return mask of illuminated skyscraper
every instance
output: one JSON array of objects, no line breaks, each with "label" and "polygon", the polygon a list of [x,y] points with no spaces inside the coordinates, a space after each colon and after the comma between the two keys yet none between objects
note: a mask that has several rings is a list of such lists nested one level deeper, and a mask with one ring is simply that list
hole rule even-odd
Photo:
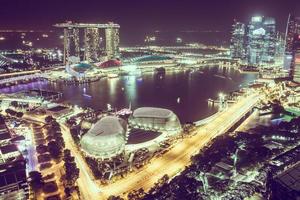
[{"label": "illuminated skyscraper", "polygon": [[287,23],[285,39],[285,44],[284,63],[284,68],[289,71],[290,71],[290,76],[292,76],[294,65],[295,48],[295,38],[297,38],[297,34],[300,34],[300,20],[299,18],[295,18],[293,15],[289,15]]},{"label": "illuminated skyscraper", "polygon": [[289,15],[286,29],[286,34],[285,38],[286,36],[285,52],[290,53],[292,52],[293,48],[293,43],[294,37],[296,33],[296,20],[294,16],[293,15]]},{"label": "illuminated skyscraper", "polygon": [[230,47],[230,50],[231,58],[243,60],[245,57],[245,32],[245,24],[244,24],[240,22],[234,21],[232,32]]},{"label": "illuminated skyscraper", "polygon": [[107,57],[110,59],[118,57],[119,51],[119,32],[117,28],[110,27],[105,29],[106,45],[106,49]]},{"label": "illuminated skyscraper", "polygon": [[248,63],[252,65],[261,65],[274,62],[274,58],[276,49],[276,27],[275,20],[272,18],[266,18],[259,16],[254,16],[256,17],[252,17],[250,22],[248,26],[247,34],[246,49],[246,55]]},{"label": "illuminated skyscraper", "polygon": [[299,83],[300,83],[300,35],[296,35],[294,41],[294,47],[293,47],[295,51],[293,58],[294,58],[292,63],[291,70],[291,76],[293,81]]},{"label": "illuminated skyscraper", "polygon": [[263,46],[262,62],[265,63],[274,63],[274,59],[276,50],[276,26],[275,19],[273,18],[271,18],[267,17],[269,18],[264,18],[263,27],[265,31]]},{"label": "illuminated skyscraper", "polygon": [[256,65],[261,64],[261,58],[263,50],[263,43],[264,39],[265,31],[262,26],[262,17],[258,16],[256,17],[252,17],[251,21],[248,26],[247,41],[247,55],[248,63],[251,64]]},{"label": "illuminated skyscraper", "polygon": [[94,62],[98,60],[100,55],[100,38],[99,29],[97,28],[87,28],[85,29],[84,30],[85,39],[84,43],[85,51],[84,59],[90,62]]},{"label": "illuminated skyscraper", "polygon": [[[110,59],[118,57],[119,53],[119,31],[120,25],[112,23],[104,24],[89,24],[66,22],[68,23],[56,24],[53,26],[65,29],[64,30],[64,63],[67,64],[76,62],[81,60],[80,51],[82,49],[84,50],[84,54],[83,59],[89,62],[96,62],[105,59],[105,57],[101,58],[102,51],[100,46],[102,39],[100,35],[100,30],[105,30],[105,43],[106,49],[104,50],[106,54],[106,58]],[[81,41],[79,36],[83,36],[80,31],[84,31],[83,41]],[[82,47],[79,45],[84,44]]]},{"label": "illuminated skyscraper", "polygon": [[64,60],[65,64],[67,62],[67,58],[74,57],[80,57],[80,52],[79,35],[79,29],[74,27],[74,28],[71,27],[69,28],[64,29]]}]

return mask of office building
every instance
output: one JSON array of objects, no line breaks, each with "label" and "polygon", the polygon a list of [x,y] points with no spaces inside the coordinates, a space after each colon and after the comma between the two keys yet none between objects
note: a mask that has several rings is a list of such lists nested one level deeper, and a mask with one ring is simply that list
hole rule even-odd
[{"label": "office building", "polygon": [[300,35],[299,35],[295,37],[294,43],[294,47],[295,51],[291,69],[291,72],[292,80],[297,83],[300,83]]},{"label": "office building", "polygon": [[245,39],[246,33],[245,24],[238,22],[235,20],[233,25],[232,32],[231,40],[230,45],[230,50],[231,58],[243,60],[245,57]]},{"label": "office building", "polygon": [[267,18],[259,16],[254,16],[256,17],[252,17],[250,22],[248,25],[246,44],[246,55],[248,64],[253,65],[259,66],[267,64],[274,63],[274,59],[276,48],[276,24],[274,18]]},{"label": "office building", "polygon": [[0,116],[0,132],[1,130],[0,139],[0,199],[11,200],[23,200],[28,199],[29,192],[26,173],[26,162],[20,151],[18,149],[14,143],[13,145],[10,141],[11,137],[10,133],[5,124],[4,120],[2,116]]}]

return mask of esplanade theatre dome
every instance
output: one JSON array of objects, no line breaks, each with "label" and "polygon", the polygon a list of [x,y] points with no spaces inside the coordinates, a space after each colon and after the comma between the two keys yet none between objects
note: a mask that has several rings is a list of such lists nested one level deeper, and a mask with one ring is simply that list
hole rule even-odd
[{"label": "esplanade theatre dome", "polygon": [[181,125],[179,120],[177,116],[170,110],[162,108],[148,107],[142,107],[135,110],[134,110],[133,114],[129,120],[129,122],[133,127],[160,131],[173,131],[177,132],[181,131]]},{"label": "esplanade theatre dome", "polygon": [[126,142],[126,136],[127,124],[124,120],[114,116],[107,116],[100,119],[82,138],[80,142],[82,150],[89,156],[103,159],[112,157],[122,153],[124,150]]}]

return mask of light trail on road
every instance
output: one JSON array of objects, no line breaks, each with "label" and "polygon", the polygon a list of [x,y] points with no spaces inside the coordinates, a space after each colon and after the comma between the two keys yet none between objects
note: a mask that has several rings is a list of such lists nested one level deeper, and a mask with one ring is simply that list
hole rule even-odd
[{"label": "light trail on road", "polygon": [[71,135],[68,127],[61,123],[62,133],[66,146],[71,152],[75,159],[77,166],[80,170],[80,175],[77,182],[84,200],[95,199],[106,199],[111,195],[118,195],[125,196],[128,192],[142,188],[147,191],[161,178],[166,174],[171,178],[183,170],[192,163],[190,159],[195,154],[199,153],[200,149],[206,145],[210,141],[217,136],[227,131],[257,103],[259,99],[259,95],[255,93],[251,95],[243,98],[223,112],[215,119],[208,124],[205,125],[196,129],[197,134],[196,134],[191,137],[183,139],[167,152],[160,157],[156,157],[151,159],[150,163],[141,168],[140,170],[132,173],[122,179],[108,185],[98,185],[96,181],[89,171],[88,166],[84,159],[81,155],[76,146]]}]

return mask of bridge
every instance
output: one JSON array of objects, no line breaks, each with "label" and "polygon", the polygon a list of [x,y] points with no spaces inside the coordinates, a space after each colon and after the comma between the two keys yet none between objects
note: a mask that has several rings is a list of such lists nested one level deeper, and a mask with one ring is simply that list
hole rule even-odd
[{"label": "bridge", "polygon": [[3,56],[5,55],[0,54],[0,67],[1,67],[12,64],[17,62],[19,61]]},{"label": "bridge", "polygon": [[151,46],[133,47],[127,47],[119,48],[122,50],[127,51],[131,51],[148,50],[187,50],[192,49],[190,50],[204,49],[208,49],[212,50],[212,49],[216,50],[225,51],[230,50],[227,48],[214,46],[198,45],[188,45],[184,46]]},{"label": "bridge", "polygon": [[42,73],[28,74],[25,73],[25,75],[19,75],[23,73],[22,72],[18,72],[18,74],[19,76],[12,77],[1,79],[0,80],[0,85],[6,84],[9,83],[14,83],[20,81],[26,80],[30,80],[40,78],[46,78],[46,75]]},{"label": "bridge", "polygon": [[33,104],[42,104],[44,100],[42,99],[44,98],[34,98],[26,97],[28,98],[20,97],[21,98],[13,97],[3,97],[5,98],[0,98],[1,101],[4,102],[15,102],[13,101],[19,102]]}]

